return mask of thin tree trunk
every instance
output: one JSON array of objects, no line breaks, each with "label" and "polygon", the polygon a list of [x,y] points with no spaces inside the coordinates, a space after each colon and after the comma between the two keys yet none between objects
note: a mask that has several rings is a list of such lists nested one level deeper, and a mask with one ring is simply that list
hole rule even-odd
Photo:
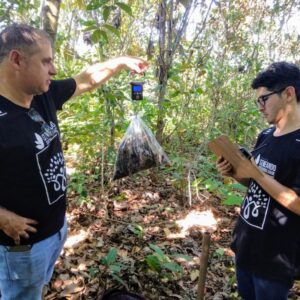
[{"label": "thin tree trunk", "polygon": [[[163,0],[160,3],[158,13],[158,21],[159,41],[159,45],[158,68],[159,68],[158,75],[159,92],[158,97],[158,109],[157,126],[156,137],[159,143],[163,143],[163,133],[165,125],[165,111],[164,107],[168,77],[168,73],[172,65],[174,55],[177,49],[181,39],[186,29],[190,12],[193,5],[193,0],[189,0],[185,8],[186,9],[177,32],[175,32],[175,27],[173,14],[174,12],[174,0],[169,1]],[[174,37],[174,32],[176,33]]]},{"label": "thin tree trunk", "polygon": [[167,2],[166,0],[162,0],[159,6],[158,17],[159,42],[159,51],[158,64],[159,68],[158,79],[159,86],[158,105],[157,131],[156,135],[158,142],[162,142],[162,138],[163,130],[165,125],[164,120],[163,105],[166,91],[168,66],[167,65],[165,51],[166,53],[166,18]]},{"label": "thin tree trunk", "polygon": [[42,27],[50,36],[54,45],[55,43],[57,31],[59,14],[60,8],[61,0],[45,0],[43,4],[42,11]]}]

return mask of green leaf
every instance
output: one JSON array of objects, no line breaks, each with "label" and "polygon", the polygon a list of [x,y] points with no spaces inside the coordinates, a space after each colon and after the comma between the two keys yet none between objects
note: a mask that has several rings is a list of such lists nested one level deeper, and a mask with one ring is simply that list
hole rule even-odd
[{"label": "green leaf", "polygon": [[112,277],[121,284],[128,290],[129,289],[127,284],[118,276],[116,274],[112,274]]},{"label": "green leaf", "polygon": [[150,268],[151,269],[157,272],[159,272],[161,269],[161,263],[158,258],[157,256],[153,255],[148,255],[145,259],[145,260],[147,264]]},{"label": "green leaf", "polygon": [[223,200],[223,204],[231,206],[229,205],[241,205],[243,199],[239,196],[232,194],[233,195],[228,195],[224,201]]},{"label": "green leaf", "polygon": [[111,248],[109,252],[105,257],[101,259],[101,261],[104,265],[109,266],[113,264],[116,260],[117,254],[117,250],[115,248]]},{"label": "green leaf", "polygon": [[204,93],[203,89],[201,88],[197,88],[195,91],[196,93],[200,95]]},{"label": "green leaf", "polygon": [[230,185],[231,188],[232,186],[232,188],[242,192],[246,192],[247,191],[247,187],[239,183],[234,183]]},{"label": "green leaf", "polygon": [[122,265],[120,264],[112,264],[114,265],[110,265],[110,267],[109,267],[113,274],[114,273],[120,273],[121,269],[122,269]]},{"label": "green leaf", "polygon": [[126,12],[131,16],[133,17],[132,11],[131,7],[124,3],[120,2],[116,2],[116,5],[120,7],[120,8]]},{"label": "green leaf", "polygon": [[117,253],[117,252],[116,248],[111,248],[107,256],[107,261],[110,265],[111,264],[116,261]]},{"label": "green leaf", "polygon": [[86,6],[86,9],[87,11],[94,10],[101,7],[102,5],[102,3],[98,3],[96,4],[92,2],[90,3]]},{"label": "green leaf", "polygon": [[102,15],[103,13],[103,18],[106,23],[107,21],[111,11],[111,7],[109,6],[105,6],[103,10],[103,11]]},{"label": "green leaf", "polygon": [[111,32],[118,37],[120,37],[120,34],[119,30],[112,26],[108,24],[104,24],[106,25],[102,26]]},{"label": "green leaf", "polygon": [[108,0],[96,0],[98,1],[93,0],[86,6],[86,10],[95,10],[105,5],[110,1]]},{"label": "green leaf", "polygon": [[99,268],[94,267],[90,267],[89,270],[88,270],[91,277],[95,277],[100,271]]},{"label": "green leaf", "polygon": [[178,90],[174,92],[170,95],[170,98],[174,98],[180,94],[180,91]]},{"label": "green leaf", "polygon": [[181,266],[176,263],[168,262],[163,264],[162,263],[162,267],[165,269],[167,269],[171,271],[176,273],[178,272],[182,272],[183,270]]},{"label": "green leaf", "polygon": [[87,27],[92,26],[96,26],[96,21],[94,20],[90,20],[84,21],[83,19],[80,23],[85,26]]},{"label": "green leaf", "polygon": [[116,97],[115,96],[113,93],[108,92],[107,94],[106,92],[106,99],[110,101],[114,101]]},{"label": "green leaf", "polygon": [[129,230],[138,236],[142,236],[144,234],[144,230],[143,227],[137,224],[130,224],[128,227]]},{"label": "green leaf", "polygon": [[224,248],[218,248],[218,250],[217,248],[213,254],[214,257],[223,257],[225,253],[225,252]]},{"label": "green leaf", "polygon": [[161,256],[165,256],[164,252],[161,250],[161,248],[156,245],[152,244],[149,245],[151,249],[155,251],[155,252]]},{"label": "green leaf", "polygon": [[218,180],[211,179],[207,179],[205,182],[205,188],[206,188],[211,192],[212,192],[216,190],[220,187],[220,182],[216,181]]},{"label": "green leaf", "polygon": [[102,37],[108,44],[108,38],[106,32],[102,30],[98,29],[96,29],[93,33],[91,38],[94,43],[98,43],[101,39]]},{"label": "green leaf", "polygon": [[98,29],[98,26],[96,25],[91,25],[89,26],[88,26],[84,28],[83,29],[84,32],[96,30]]}]

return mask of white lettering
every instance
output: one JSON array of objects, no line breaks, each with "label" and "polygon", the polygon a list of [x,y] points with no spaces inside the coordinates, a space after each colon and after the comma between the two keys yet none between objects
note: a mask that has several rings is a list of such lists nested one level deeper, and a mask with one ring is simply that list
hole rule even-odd
[{"label": "white lettering", "polygon": [[277,169],[276,165],[269,162],[261,158],[259,161],[258,167],[259,166],[261,170],[268,174],[272,176],[274,176],[274,175],[276,171],[276,167]]}]

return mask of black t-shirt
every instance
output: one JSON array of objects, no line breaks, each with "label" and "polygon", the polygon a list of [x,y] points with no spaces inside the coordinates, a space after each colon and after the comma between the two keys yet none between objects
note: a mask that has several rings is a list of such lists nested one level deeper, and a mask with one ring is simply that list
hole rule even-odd
[{"label": "black t-shirt", "polygon": [[[63,103],[69,99],[74,93],[76,88],[76,83],[73,78],[62,80],[52,81],[48,92],[34,97],[30,109],[23,108],[0,96],[0,204],[1,206],[22,216],[38,220],[37,233],[31,234],[29,239],[21,239],[21,244],[31,244],[47,238],[58,231],[63,225],[66,207],[66,179],[65,164],[61,145],[59,129],[56,115],[56,111],[62,108]],[[14,245],[13,240],[0,230],[0,245]]]},{"label": "black t-shirt", "polygon": [[[250,271],[266,279],[290,283],[289,282],[294,279],[299,278],[300,262],[300,217],[289,210],[285,208],[272,198],[252,179],[243,202],[240,215],[233,233],[233,237],[232,248],[236,255],[236,261],[237,265]],[[262,171],[268,174],[282,184],[292,189],[300,196],[300,130],[295,131],[278,137],[273,136],[275,128],[269,128],[261,133],[258,138],[256,146],[257,150],[253,152],[256,163]]]}]

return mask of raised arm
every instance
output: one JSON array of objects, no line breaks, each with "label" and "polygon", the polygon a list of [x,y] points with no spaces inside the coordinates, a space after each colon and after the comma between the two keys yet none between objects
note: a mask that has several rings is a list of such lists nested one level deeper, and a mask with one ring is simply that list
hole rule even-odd
[{"label": "raised arm", "polygon": [[103,84],[108,80],[114,75],[119,72],[123,69],[128,69],[136,73],[143,73],[148,67],[148,63],[144,60],[140,58],[128,56],[124,56],[120,57],[117,57],[101,63],[98,63],[89,67],[84,71],[74,77],[77,85],[75,92],[72,97],[74,97],[91,90],[96,88]]}]

